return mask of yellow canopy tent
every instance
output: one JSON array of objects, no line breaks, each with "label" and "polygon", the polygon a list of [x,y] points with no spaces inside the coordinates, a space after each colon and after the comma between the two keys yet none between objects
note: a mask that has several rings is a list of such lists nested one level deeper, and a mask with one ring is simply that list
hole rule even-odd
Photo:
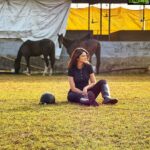
[{"label": "yellow canopy tent", "polygon": [[[115,8],[111,9],[111,22],[110,29],[111,27],[110,33],[112,33],[121,30],[142,30],[143,28],[143,19],[142,21],[143,14],[143,10],[132,10],[120,7],[119,8]],[[71,8],[70,11],[69,18],[68,16],[67,30],[88,30],[88,8]],[[100,12],[99,8],[93,7],[91,7],[90,10],[91,11],[90,16],[90,30],[93,30],[93,34],[100,34]],[[103,35],[107,35],[108,33],[108,22],[109,24],[108,18],[109,14],[108,13],[109,10],[107,9],[103,9],[102,12],[102,33]],[[150,9],[145,9],[145,19],[144,30],[150,30]]]}]

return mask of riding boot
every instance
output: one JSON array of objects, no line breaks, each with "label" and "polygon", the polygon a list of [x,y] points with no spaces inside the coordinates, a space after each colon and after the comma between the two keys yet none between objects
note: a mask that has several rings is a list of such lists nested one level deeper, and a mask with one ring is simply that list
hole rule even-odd
[{"label": "riding boot", "polygon": [[116,99],[112,99],[110,96],[110,92],[108,84],[106,84],[108,83],[104,84],[101,86],[101,90],[102,96],[104,100],[103,100],[102,104],[115,104],[119,101]]},{"label": "riding boot", "polygon": [[90,105],[94,106],[98,106],[100,105],[96,102],[96,98],[95,95],[92,91],[88,91],[88,96],[90,103]]}]

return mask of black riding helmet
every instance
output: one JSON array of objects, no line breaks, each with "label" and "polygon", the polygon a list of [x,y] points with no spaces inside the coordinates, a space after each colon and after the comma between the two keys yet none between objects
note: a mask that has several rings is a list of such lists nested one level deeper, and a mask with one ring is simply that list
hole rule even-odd
[{"label": "black riding helmet", "polygon": [[54,104],[55,102],[55,96],[52,94],[47,92],[47,93],[42,94],[40,99],[40,103],[38,104]]}]

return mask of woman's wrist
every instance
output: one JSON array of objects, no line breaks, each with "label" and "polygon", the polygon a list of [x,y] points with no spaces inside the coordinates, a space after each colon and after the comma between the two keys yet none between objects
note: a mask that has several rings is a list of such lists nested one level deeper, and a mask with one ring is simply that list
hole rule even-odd
[{"label": "woman's wrist", "polygon": [[88,90],[88,87],[84,87],[83,90]]}]

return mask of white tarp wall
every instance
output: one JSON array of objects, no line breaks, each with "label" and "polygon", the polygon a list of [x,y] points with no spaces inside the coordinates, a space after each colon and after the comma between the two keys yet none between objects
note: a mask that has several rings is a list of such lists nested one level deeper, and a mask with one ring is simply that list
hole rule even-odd
[{"label": "white tarp wall", "polygon": [[60,57],[61,50],[58,46],[57,35],[58,33],[62,33],[65,34],[66,30],[66,26],[71,0],[0,0],[0,38],[19,38],[26,42],[27,39],[34,40],[39,40],[44,38],[48,38],[52,40],[53,40],[56,45],[56,57]]}]

